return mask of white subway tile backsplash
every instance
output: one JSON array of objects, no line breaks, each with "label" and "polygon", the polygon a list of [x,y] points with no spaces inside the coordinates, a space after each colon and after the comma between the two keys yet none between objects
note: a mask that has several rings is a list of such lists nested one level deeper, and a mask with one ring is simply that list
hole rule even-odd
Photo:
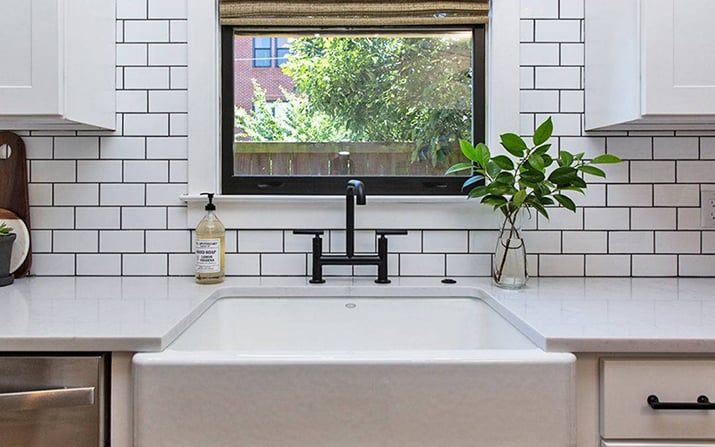
[{"label": "white subway tile backsplash", "polygon": [[31,221],[33,229],[70,229],[74,228],[74,208],[70,207],[59,207],[31,206],[30,211]]},{"label": "white subway tile backsplash", "polygon": [[700,140],[700,159],[715,159],[715,137],[701,137]]},{"label": "white subway tile backsplash", "polygon": [[122,274],[129,276],[166,276],[168,273],[168,255],[164,254],[122,254]]},{"label": "white subway tile backsplash", "polygon": [[706,161],[700,160],[698,161],[677,161],[677,183],[715,183],[715,161]]},{"label": "white subway tile backsplash", "polygon": [[183,137],[164,137],[160,138],[147,138],[147,158],[152,159],[183,159],[187,158],[188,148],[187,138]]},{"label": "white subway tile backsplash", "polygon": [[124,135],[131,136],[169,136],[169,118],[167,114],[138,114],[129,114],[124,116]]},{"label": "white subway tile backsplash", "polygon": [[98,235],[97,231],[76,230],[58,230],[53,232],[53,251],[56,253],[93,253],[98,251]]},{"label": "white subway tile backsplash", "polygon": [[100,183],[115,182],[122,182],[122,162],[118,160],[81,160],[77,162],[77,182],[96,182]]},{"label": "white subway tile backsplash", "polygon": [[678,271],[678,257],[674,255],[634,255],[632,259],[632,275],[637,277],[640,276],[645,277],[654,276],[676,276]]},{"label": "white subway tile backsplash", "polygon": [[99,157],[98,141],[96,138],[84,137],[58,137],[54,139],[54,159],[95,159]]},{"label": "white subway tile backsplash", "polygon": [[699,185],[680,184],[663,184],[665,185],[656,184],[654,187],[654,206],[675,206],[679,207],[686,206],[700,206],[700,189]]},{"label": "white subway tile backsplash", "polygon": [[588,208],[584,210],[584,229],[589,230],[628,230],[630,225],[630,210],[627,208]]},{"label": "white subway tile backsplash", "polygon": [[538,42],[577,42],[581,41],[581,22],[578,20],[536,20],[535,29],[535,40]]},{"label": "white subway tile backsplash", "polygon": [[672,160],[693,159],[698,159],[699,155],[699,151],[698,146],[699,142],[697,137],[655,137],[653,143],[653,153],[655,159],[668,159]]},{"label": "white subway tile backsplash", "polygon": [[464,231],[435,231],[427,230],[423,232],[423,252],[428,253],[466,253],[468,250],[468,234]]},{"label": "white subway tile backsplash", "polygon": [[579,67],[551,67],[545,66],[543,67],[536,67],[535,72],[536,80],[535,87],[538,89],[579,89],[581,86],[581,72]]},{"label": "white subway tile backsplash", "polygon": [[53,138],[49,137],[32,137],[22,137],[26,151],[26,157],[28,160],[41,159],[53,159]]},{"label": "white subway tile backsplash", "polygon": [[563,234],[563,253],[605,253],[607,249],[607,233],[604,231],[565,231]]},{"label": "white subway tile backsplash", "polygon": [[668,231],[655,231],[655,241],[656,253],[663,254],[690,253],[700,253],[701,247],[701,243],[700,232]]},{"label": "white subway tile backsplash", "polygon": [[[260,265],[261,255],[255,254],[240,253],[238,254],[227,254],[226,257],[225,273],[228,275],[245,276],[256,276],[261,274]],[[301,260],[297,259],[297,263],[300,264]],[[303,273],[296,273],[299,275]]]},{"label": "white subway tile backsplash", "polygon": [[170,160],[169,163],[169,182],[174,183],[188,183],[188,161],[184,160]]},{"label": "white subway tile backsplash", "polygon": [[99,231],[99,251],[102,253],[140,253],[144,252],[144,231],[134,230],[136,231]]},{"label": "white subway tile backsplash", "polygon": [[307,255],[296,253],[267,253],[260,255],[261,261],[260,270],[262,275],[271,276],[292,276],[294,275],[303,276],[307,274]]},{"label": "white subway tile backsplash", "polygon": [[559,17],[566,19],[580,19],[584,18],[584,0],[560,0],[559,5]]},{"label": "white subway tile backsplash", "polygon": [[422,251],[422,231],[409,231],[407,235],[392,236],[388,237],[388,251],[391,253],[418,253]]},{"label": "white subway tile backsplash", "polygon": [[[536,231],[523,231],[521,232],[527,252],[531,254],[549,254],[560,253],[562,248],[561,245],[562,239],[560,231],[551,231],[540,230]],[[495,232],[489,244],[484,243],[483,251],[491,253],[495,252],[497,234]]]},{"label": "white subway tile backsplash", "polygon": [[534,41],[534,20],[520,20],[520,42],[525,43]]},{"label": "white subway tile backsplash", "polygon": [[179,198],[179,196],[187,193],[187,184],[159,184],[146,184],[146,204],[149,206],[163,205],[170,206],[179,206],[184,204]]},{"label": "white subway tile backsplash", "polygon": [[640,207],[647,206],[649,207],[653,205],[653,186],[649,184],[647,185],[622,184],[607,185],[607,200],[608,206],[623,207]]},{"label": "white subway tile backsplash", "polygon": [[35,253],[52,253],[52,230],[36,230],[32,229],[30,233],[31,233],[31,238],[33,257]]},{"label": "white subway tile backsplash", "polygon": [[672,230],[676,229],[676,212],[675,208],[633,208],[631,211],[631,228],[635,230],[644,230],[651,229]]},{"label": "white subway tile backsplash", "polygon": [[124,42],[169,42],[169,22],[165,20],[126,20],[124,23]]},{"label": "white subway tile backsplash", "polygon": [[413,254],[407,253],[405,254],[400,254],[400,266],[399,275],[404,276],[441,276],[445,275],[445,254]]},{"label": "white subway tile backsplash", "polygon": [[675,182],[675,161],[630,161],[630,183],[671,183]]},{"label": "white subway tile backsplash", "polygon": [[187,0],[148,0],[148,13],[150,19],[155,18],[157,19],[162,18],[179,19],[186,18],[188,14]]},{"label": "white subway tile backsplash", "polygon": [[613,231],[608,233],[608,251],[611,253],[654,253],[654,233],[650,231]]},{"label": "white subway tile backsplash", "polygon": [[188,71],[187,67],[170,67],[170,89],[188,89]]},{"label": "white subway tile backsplash", "polygon": [[699,208],[679,208],[677,213],[678,225],[678,230],[701,230],[701,212]]},{"label": "white subway tile backsplash", "polygon": [[188,41],[188,24],[186,20],[172,20],[170,23],[170,41],[173,43],[184,43]]},{"label": "white subway tile backsplash", "polygon": [[100,205],[105,206],[141,206],[145,204],[145,186],[141,184],[100,184]]},{"label": "white subway tile backsplash", "polygon": [[149,92],[149,112],[188,112],[187,91],[179,90],[158,90]]},{"label": "white subway tile backsplash", "polygon": [[187,65],[187,44],[181,43],[169,43],[165,44],[149,44],[149,66],[183,66]]},{"label": "white subway tile backsplash", "polygon": [[51,184],[38,183],[32,184],[32,183],[28,185],[28,197],[30,206],[51,206],[53,199],[53,185]]},{"label": "white subway tile backsplash", "polygon": [[[283,231],[279,230],[239,230],[237,235],[238,239],[238,251],[242,253],[248,253],[273,252],[280,253],[284,251],[283,235]],[[310,242],[313,237],[305,235],[301,237]],[[310,244],[305,252],[310,252]],[[292,235],[297,238],[298,236]]]},{"label": "white subway tile backsplash", "polygon": [[196,225],[188,222],[188,212],[186,207],[168,207],[167,209],[168,229],[188,229],[195,228]]},{"label": "white subway tile backsplash", "polygon": [[547,208],[549,216],[549,220],[540,215],[538,217],[538,230],[576,230],[583,229],[584,224],[583,209],[578,209],[574,212],[573,212],[565,208]]},{"label": "white subway tile backsplash", "polygon": [[715,255],[679,255],[679,275],[683,276],[710,277],[715,276]]},{"label": "white subway tile backsplash", "polygon": [[167,225],[166,208],[162,207],[124,207],[122,210],[122,229],[166,229]]},{"label": "white subway tile backsplash", "polygon": [[148,109],[147,92],[142,90],[123,90],[118,92],[116,97],[117,103],[116,107],[118,112],[127,113],[147,112]]},{"label": "white subway tile backsplash", "polygon": [[75,274],[75,254],[33,254],[31,273],[40,276],[66,276]]},{"label": "white subway tile backsplash", "polygon": [[629,255],[586,255],[586,276],[631,276],[631,261]]},{"label": "white subway tile backsplash", "polygon": [[147,18],[147,0],[117,0],[116,5],[116,11],[117,19],[143,19]]},{"label": "white subway tile backsplash", "polygon": [[525,112],[542,113],[554,112],[555,113],[559,111],[559,91],[539,90],[523,90],[520,92],[521,106],[521,110]]},{"label": "white subway tile backsplash", "polygon": [[563,254],[551,255],[545,254],[543,255],[539,255],[539,275],[544,276],[584,276],[584,255],[573,255]]},{"label": "white subway tile backsplash", "polygon": [[169,117],[169,126],[170,128],[169,135],[175,137],[184,136],[188,136],[188,114],[184,113],[171,113]]},{"label": "white subway tile backsplash", "polygon": [[146,244],[146,252],[154,252],[189,253],[192,251],[191,244],[191,233],[184,231],[150,231],[145,232]]},{"label": "white subway tile backsplash", "polygon": [[[565,113],[583,113],[585,105],[584,100],[584,95],[583,91],[573,90],[565,90],[560,92],[560,106],[559,111]],[[605,146],[601,145],[602,150],[599,152],[603,153]],[[598,140],[598,138],[593,138],[594,140]]]},{"label": "white subway tile backsplash", "polygon": [[491,262],[492,256],[487,254],[446,254],[446,276],[490,276],[492,267]]},{"label": "white subway tile backsplash", "polygon": [[58,184],[60,183],[54,185],[54,205],[61,206],[95,206],[99,204],[99,184]]},{"label": "white subway tile backsplash", "polygon": [[116,276],[121,275],[121,255],[117,254],[78,254],[76,259],[77,269],[76,274],[80,276]]},{"label": "white subway tile backsplash", "polygon": [[168,180],[169,170],[168,161],[134,160],[129,161],[124,161],[123,172],[123,181],[126,183],[166,183]]},{"label": "white subway tile backsplash", "polygon": [[124,89],[165,89],[169,88],[169,67],[126,67],[124,70]]},{"label": "white subway tile backsplash", "polygon": [[76,221],[75,225],[77,229],[120,229],[120,208],[116,207],[83,207],[85,206],[75,208]]},{"label": "white subway tile backsplash", "polygon": [[76,161],[64,160],[60,161],[56,160],[30,160],[30,182],[37,183],[75,182],[76,178]]},{"label": "white subway tile backsplash", "polygon": [[557,18],[559,10],[559,0],[521,0],[521,12],[520,16],[524,19],[529,18]]},{"label": "white subway tile backsplash", "polygon": [[147,45],[143,43],[139,44],[135,43],[125,43],[116,45],[116,56],[117,66],[146,66],[148,63],[148,49]]},{"label": "white subway tile backsplash", "polygon": [[607,145],[607,152],[617,156],[624,160],[634,160],[638,159],[643,160],[649,160],[653,158],[652,138],[648,137],[609,137],[606,139]]},{"label": "white subway tile backsplash", "polygon": [[558,66],[560,54],[558,44],[550,43],[526,43],[520,45],[520,65],[523,66]]},{"label": "white subway tile backsplash", "polygon": [[583,66],[585,62],[585,49],[584,44],[580,43],[565,43],[560,45],[561,52],[561,56],[560,65],[567,66]]},{"label": "white subway tile backsplash", "polygon": [[141,137],[102,137],[100,140],[100,158],[105,159],[141,159],[145,157],[145,153],[146,145],[145,138]]},{"label": "white subway tile backsplash", "polygon": [[498,235],[498,231],[493,231],[484,230],[480,231],[469,231],[469,253],[492,253],[495,249],[497,239]]}]

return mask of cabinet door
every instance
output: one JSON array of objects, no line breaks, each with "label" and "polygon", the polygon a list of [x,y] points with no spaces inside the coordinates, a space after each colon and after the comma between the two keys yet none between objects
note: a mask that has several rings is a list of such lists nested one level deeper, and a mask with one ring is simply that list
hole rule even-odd
[{"label": "cabinet door", "polygon": [[643,82],[642,109],[643,115],[678,115],[715,114],[715,28],[712,21],[715,16],[715,0],[641,0],[642,37],[643,53]]},{"label": "cabinet door", "polygon": [[59,66],[62,49],[60,35],[60,9],[62,2],[54,0],[0,0],[0,89],[0,115],[39,114],[55,115],[59,113],[59,97],[60,75]]}]

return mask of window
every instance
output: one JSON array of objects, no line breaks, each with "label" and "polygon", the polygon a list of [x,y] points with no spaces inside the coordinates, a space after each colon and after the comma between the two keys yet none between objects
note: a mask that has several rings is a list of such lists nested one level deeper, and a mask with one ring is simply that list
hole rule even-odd
[{"label": "window", "polygon": [[[224,194],[296,194],[319,195],[343,194],[346,180],[354,177],[364,181],[370,195],[460,194],[464,177],[442,175],[447,167],[462,158],[458,139],[481,141],[485,140],[484,25],[470,27],[418,28],[294,28],[257,31],[224,26],[222,33],[223,60],[235,62],[223,65],[222,98],[235,98],[222,105],[222,190]],[[253,42],[253,67],[275,67],[245,75],[245,60],[231,53],[245,41]]]},{"label": "window", "polygon": [[254,67],[272,67],[272,60],[271,39],[264,37],[257,37],[252,39],[252,61]]}]

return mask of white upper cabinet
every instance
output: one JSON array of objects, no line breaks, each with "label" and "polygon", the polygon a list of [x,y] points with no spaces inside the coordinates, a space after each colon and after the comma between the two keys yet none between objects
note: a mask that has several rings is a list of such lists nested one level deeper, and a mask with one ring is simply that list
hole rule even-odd
[{"label": "white upper cabinet", "polygon": [[114,129],[116,124],[115,101],[115,0],[0,0],[0,104],[0,129],[12,130],[41,129]]},{"label": "white upper cabinet", "polygon": [[715,28],[712,23],[715,18],[715,0],[586,0],[585,38],[586,46],[586,107],[585,124],[587,130],[604,129],[715,129]]}]

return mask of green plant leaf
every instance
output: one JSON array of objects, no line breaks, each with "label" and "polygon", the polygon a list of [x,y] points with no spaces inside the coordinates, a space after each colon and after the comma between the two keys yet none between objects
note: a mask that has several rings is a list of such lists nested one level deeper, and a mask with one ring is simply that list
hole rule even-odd
[{"label": "green plant leaf", "polygon": [[558,194],[554,194],[553,197],[564,207],[574,212],[576,211],[576,206],[574,202],[568,197],[564,195]]},{"label": "green plant leaf", "polygon": [[571,167],[563,166],[556,169],[549,175],[548,179],[552,182],[557,185],[569,185],[578,177],[576,169]]},{"label": "green plant leaf", "polygon": [[539,201],[532,197],[528,198],[526,202],[527,202],[528,206],[532,207],[537,210],[538,213],[543,215],[545,218],[549,219],[549,216],[547,211],[545,208]]},{"label": "green plant leaf", "polygon": [[503,171],[498,174],[498,176],[494,179],[494,183],[495,182],[503,184],[513,185],[515,180],[515,179],[513,174],[507,171]]},{"label": "green plant leaf", "polygon": [[544,160],[540,155],[532,153],[529,157],[528,160],[529,165],[536,170],[540,172],[544,172],[545,165]]},{"label": "green plant leaf", "polygon": [[587,183],[582,178],[577,176],[578,177],[574,178],[570,185],[565,185],[568,186],[572,186],[582,188],[587,188]]},{"label": "green plant leaf", "polygon": [[445,175],[448,175],[455,172],[460,172],[466,170],[470,170],[474,167],[472,163],[465,162],[461,162],[455,164],[446,170]]},{"label": "green plant leaf", "polygon": [[489,194],[502,196],[503,195],[511,195],[517,192],[515,188],[511,185],[508,185],[495,182],[487,185],[487,190]]},{"label": "green plant leaf", "polygon": [[527,196],[527,191],[524,189],[522,189],[513,195],[512,200],[514,204],[514,206],[518,208],[519,207],[523,204]]},{"label": "green plant leaf", "polygon": [[552,205],[556,202],[549,197],[539,197],[538,200],[542,205]]},{"label": "green plant leaf", "polygon": [[574,160],[574,156],[569,152],[564,150],[560,150],[559,157],[563,166],[571,166]]},{"label": "green plant leaf", "polygon": [[524,157],[524,152],[528,147],[524,140],[519,136],[513,133],[506,133],[501,135],[501,144],[508,152],[517,157]]},{"label": "green plant leaf", "polygon": [[575,191],[585,195],[585,191],[580,187],[574,186],[565,186],[560,188],[560,189],[563,190]]},{"label": "green plant leaf", "polygon": [[512,170],[514,169],[514,165],[511,159],[508,157],[504,155],[499,155],[492,158],[492,161],[496,163],[501,169],[506,170]]},{"label": "green plant leaf", "polygon": [[494,208],[498,208],[504,206],[508,203],[507,199],[501,196],[497,195],[488,195],[483,197],[480,203],[493,206]]},{"label": "green plant leaf", "polygon": [[588,174],[596,176],[605,178],[606,177],[606,173],[602,170],[593,166],[585,165],[584,165],[577,168],[578,170]]},{"label": "green plant leaf", "polygon": [[484,179],[484,177],[480,175],[476,175],[471,177],[464,182],[462,186],[462,189],[466,189],[470,186]]},{"label": "green plant leaf", "polygon": [[538,146],[544,143],[551,137],[553,130],[553,123],[551,117],[550,117],[540,125],[536,130],[533,137],[533,141],[536,146]]},{"label": "green plant leaf", "polygon": [[520,174],[520,180],[522,180],[533,184],[537,184],[541,182],[545,179],[545,174],[541,172],[533,170],[526,170]]},{"label": "green plant leaf", "polygon": [[545,144],[535,148],[532,153],[534,153],[539,155],[543,155],[553,146],[550,144]]},{"label": "green plant leaf", "polygon": [[469,191],[468,196],[468,198],[475,198],[484,196],[488,194],[487,187],[482,185],[483,186],[478,186]]},{"label": "green plant leaf", "polygon": [[489,161],[486,165],[486,171],[489,177],[493,179],[501,172],[501,168],[494,162],[493,161]]},{"label": "green plant leaf", "polygon": [[483,143],[479,143],[475,148],[476,155],[477,159],[476,161],[478,162],[480,166],[486,167],[491,157],[490,152],[487,146]]},{"label": "green plant leaf", "polygon": [[542,154],[541,156],[544,162],[544,167],[547,168],[552,165],[554,161],[552,157],[550,155],[546,154]]},{"label": "green plant leaf", "polygon": [[479,161],[476,153],[476,149],[474,147],[470,142],[466,140],[461,139],[459,140],[461,152],[470,160],[474,162],[478,162]]},{"label": "green plant leaf", "polygon": [[614,155],[610,154],[603,154],[598,156],[597,156],[592,160],[591,161],[592,164],[613,164],[622,162],[622,160],[618,157]]}]

